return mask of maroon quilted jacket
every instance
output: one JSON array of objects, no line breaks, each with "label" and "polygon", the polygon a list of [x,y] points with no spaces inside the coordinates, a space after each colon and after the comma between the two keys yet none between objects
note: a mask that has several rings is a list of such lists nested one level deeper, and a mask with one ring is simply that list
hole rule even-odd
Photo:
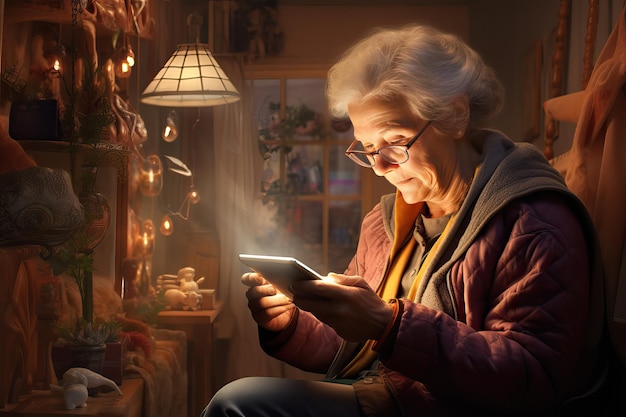
[{"label": "maroon quilted jacket", "polygon": [[[485,146],[483,164],[459,213],[465,221],[448,235],[421,283],[416,302],[400,299],[401,311],[395,332],[380,343],[381,373],[406,415],[440,415],[477,412],[537,414],[558,408],[560,403],[586,387],[597,358],[602,322],[597,271],[595,237],[586,213],[578,201],[565,187],[560,177],[532,145],[515,144],[496,132],[492,132]],[[332,362],[343,343],[333,330],[308,313],[300,311],[296,325],[264,345],[268,353],[302,369],[315,372],[326,372],[341,365]],[[394,195],[385,197],[364,219],[357,253],[345,274],[363,276],[376,289],[384,274],[393,237],[387,220],[392,218]]]}]

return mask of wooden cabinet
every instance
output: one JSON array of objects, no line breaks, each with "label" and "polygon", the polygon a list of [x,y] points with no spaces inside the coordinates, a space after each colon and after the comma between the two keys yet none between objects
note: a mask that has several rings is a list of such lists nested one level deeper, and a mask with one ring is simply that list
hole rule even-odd
[{"label": "wooden cabinet", "polygon": [[198,417],[215,392],[212,377],[214,364],[215,322],[223,306],[223,302],[217,302],[214,309],[210,310],[186,311],[162,311],[158,314],[157,323],[160,327],[184,331],[187,336],[188,356],[188,417]]}]

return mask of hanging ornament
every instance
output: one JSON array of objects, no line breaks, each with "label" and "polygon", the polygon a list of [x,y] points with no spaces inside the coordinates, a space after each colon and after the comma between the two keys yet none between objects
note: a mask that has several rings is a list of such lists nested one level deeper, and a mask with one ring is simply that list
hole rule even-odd
[{"label": "hanging ornament", "polygon": [[176,122],[177,116],[175,110],[171,110],[167,116],[165,125],[162,134],[162,139],[166,142],[170,143],[176,140],[178,136],[178,130]]},{"label": "hanging ornament", "polygon": [[130,43],[128,43],[124,51],[126,61],[130,67],[134,67],[135,63],[135,56],[134,52]]},{"label": "hanging ornament", "polygon": [[190,203],[195,204],[197,204],[200,200],[200,195],[197,190],[195,186],[192,183],[191,185],[188,192],[188,196]]},{"label": "hanging ornament", "polygon": [[132,68],[135,64],[135,55],[133,51],[132,47],[128,39],[124,34],[121,41],[122,45],[117,50],[113,58],[115,62],[115,76],[118,78],[127,78],[131,76],[132,72]]},{"label": "hanging ornament", "polygon": [[165,236],[168,236],[172,235],[173,231],[173,222],[171,218],[168,214],[165,214],[162,219],[160,226],[160,233]]},{"label": "hanging ornament", "polygon": [[150,155],[145,160],[140,170],[139,186],[140,190],[144,195],[152,197],[159,194],[163,185],[163,179],[162,164],[158,155]]}]

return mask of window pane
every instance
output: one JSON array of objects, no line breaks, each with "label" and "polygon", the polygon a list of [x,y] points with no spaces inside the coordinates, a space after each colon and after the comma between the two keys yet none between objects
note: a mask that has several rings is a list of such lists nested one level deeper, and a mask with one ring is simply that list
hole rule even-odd
[{"label": "window pane", "polygon": [[298,145],[292,147],[290,152],[285,155],[286,180],[285,193],[292,195],[311,195],[323,193],[323,147],[319,145]]},{"label": "window pane", "polygon": [[272,195],[279,193],[281,189],[280,174],[280,137],[279,133],[280,117],[280,80],[268,79],[251,81],[254,94],[253,108],[258,132],[258,140],[259,150],[264,159],[261,178],[260,191],[265,194]]},{"label": "window pane", "polygon": [[285,211],[286,217],[285,232],[286,230],[285,245],[286,253],[291,253],[322,274],[328,273],[324,270],[322,252],[323,225],[322,210],[322,203],[318,202],[290,200],[291,202]]},{"label": "window pane", "polygon": [[285,118],[283,122],[284,129],[287,139],[302,140],[307,140],[320,139],[324,133],[323,125],[322,114],[326,113],[325,84],[325,79],[314,78],[316,79],[288,79],[286,82],[286,105]]},{"label": "window pane", "polygon": [[262,246],[265,253],[297,257],[312,267],[318,268],[322,273],[321,254],[323,232],[322,203],[318,201],[299,201],[295,198],[281,197],[268,204],[266,219],[263,230],[255,230],[257,243]]},{"label": "window pane", "polygon": [[348,265],[356,249],[360,230],[361,212],[361,206],[360,201],[331,201],[329,211],[329,257],[328,262],[330,271],[342,273]]},{"label": "window pane", "polygon": [[253,105],[256,122],[259,133],[259,140],[263,141],[279,139],[278,130],[278,125],[280,121],[280,80],[266,79],[264,80],[253,80],[254,101]]},{"label": "window pane", "polygon": [[351,161],[345,154],[346,146],[341,145],[337,146],[331,146],[329,150],[329,193],[332,195],[351,195],[360,194],[360,175],[363,168]]},{"label": "window pane", "polygon": [[295,235],[303,245],[319,245],[322,241],[322,204],[319,202],[299,202],[295,205],[295,209],[291,221],[290,229],[293,235]]}]

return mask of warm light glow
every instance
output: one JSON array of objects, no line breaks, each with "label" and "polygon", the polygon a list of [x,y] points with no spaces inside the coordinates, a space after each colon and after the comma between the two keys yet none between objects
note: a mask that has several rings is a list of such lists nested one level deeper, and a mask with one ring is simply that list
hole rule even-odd
[{"label": "warm light glow", "polygon": [[131,73],[131,68],[128,63],[125,59],[124,59],[117,62],[115,68],[115,73],[116,77],[121,78],[126,78],[130,77]]},{"label": "warm light glow", "polygon": [[154,236],[155,229],[152,220],[148,219],[149,220],[144,221],[143,226],[143,232],[146,234],[151,238],[155,237]]},{"label": "warm light glow", "polygon": [[188,193],[189,201],[193,204],[197,204],[200,200],[200,196],[197,190],[194,185],[191,185]]},{"label": "warm light glow", "polygon": [[121,78],[129,78],[132,72],[132,68],[135,64],[135,60],[134,53],[130,45],[129,45],[118,50],[116,54],[115,62],[115,73],[116,77]]},{"label": "warm light glow", "polygon": [[128,45],[126,49],[126,60],[128,64],[130,67],[134,67],[135,63],[135,56],[133,51],[130,45]]},{"label": "warm light glow", "polygon": [[240,100],[239,92],[215,59],[206,44],[194,43],[192,44],[181,44],[154,78],[143,91],[141,101],[146,104],[171,107],[205,107],[231,103]]},{"label": "warm light glow", "polygon": [[154,248],[154,236],[152,236],[147,232],[144,231],[138,235],[135,239],[135,245],[134,249],[135,253],[143,255],[152,255]]},{"label": "warm light glow", "polygon": [[175,141],[178,137],[178,130],[176,122],[176,112],[172,109],[166,119],[165,126],[162,133],[162,139],[167,142],[171,142]]},{"label": "warm light glow", "polygon": [[172,235],[173,231],[173,223],[171,218],[169,215],[165,214],[161,222],[160,229],[160,233],[165,236],[169,236]]},{"label": "warm light glow", "polygon": [[142,230],[138,236],[135,241],[135,247],[138,252],[144,255],[151,255],[154,250],[154,225],[152,220],[147,220],[143,222]]},{"label": "warm light glow", "polygon": [[115,65],[114,65],[112,60],[111,59],[107,59],[104,64],[105,72],[107,76],[112,81],[110,82],[114,82],[115,69]]},{"label": "warm light glow", "polygon": [[56,76],[60,75],[61,71],[63,70],[62,59],[66,57],[66,52],[64,46],[61,44],[56,44],[56,45],[44,51],[44,58],[50,63],[51,63],[49,71],[50,75]]},{"label": "warm light glow", "polygon": [[158,155],[151,155],[144,161],[142,169],[140,167],[139,188],[144,195],[153,197],[159,194],[163,185],[162,164]]}]

